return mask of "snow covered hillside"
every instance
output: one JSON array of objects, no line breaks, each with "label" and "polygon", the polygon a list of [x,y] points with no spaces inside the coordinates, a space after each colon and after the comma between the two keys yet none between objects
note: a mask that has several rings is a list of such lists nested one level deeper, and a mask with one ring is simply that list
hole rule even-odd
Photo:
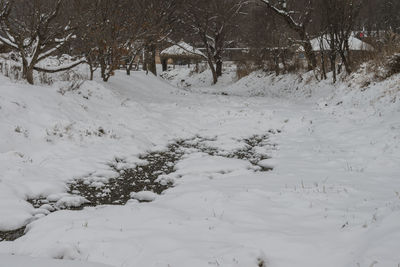
[{"label": "snow covered hillside", "polygon": [[[39,266],[145,266],[203,266],[352,267],[396,267],[400,262],[400,104],[399,75],[379,83],[367,82],[361,72],[335,86],[328,83],[317,83],[305,75],[275,77],[260,73],[254,73],[234,83],[204,88],[195,87],[178,89],[173,82],[138,72],[129,77],[120,71],[108,83],[86,81],[79,89],[69,91],[60,83],[53,86],[30,86],[0,77],[0,232],[14,230],[26,225],[25,235],[14,241],[0,241],[0,266],[33,266],[30,257],[34,257]],[[169,144],[185,140],[183,154],[170,174],[161,175],[160,180],[173,182],[174,186],[157,196],[148,191],[130,194],[133,198],[124,205],[101,205],[80,210],[62,210],[51,213],[47,205],[35,209],[27,200],[40,198],[70,207],[86,202],[80,195],[68,193],[68,182],[81,178],[91,186],[103,187],[109,179],[120,177],[122,171],[145,163],[140,156],[152,151],[164,151]],[[237,151],[249,151],[249,145],[253,154],[264,156],[254,163]],[[137,200],[154,200],[145,203]]]}]

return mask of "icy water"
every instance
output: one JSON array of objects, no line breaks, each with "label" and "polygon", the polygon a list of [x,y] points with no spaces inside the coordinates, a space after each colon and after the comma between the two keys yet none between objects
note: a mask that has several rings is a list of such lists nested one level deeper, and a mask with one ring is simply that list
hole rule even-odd
[{"label": "icy water", "polygon": [[[56,202],[51,202],[45,198],[33,199],[27,200],[36,208],[40,208],[46,205],[50,213],[61,209],[76,210],[82,209],[86,206],[111,205],[125,205],[131,198],[131,192],[150,191],[157,194],[160,194],[167,189],[175,185],[171,182],[163,182],[158,180],[160,175],[167,175],[173,173],[176,165],[182,158],[186,154],[198,152],[206,153],[211,156],[217,156],[247,160],[254,166],[256,171],[270,171],[273,169],[260,166],[257,164],[262,160],[270,158],[267,154],[263,153],[257,152],[257,148],[263,148],[268,146],[269,150],[274,149],[275,145],[269,143],[269,135],[276,132],[270,131],[269,133],[261,135],[255,135],[245,139],[237,141],[245,144],[240,149],[229,151],[224,151],[216,147],[208,145],[217,139],[205,138],[198,136],[188,139],[178,140],[168,145],[166,149],[162,151],[153,151],[139,157],[144,163],[139,165],[132,169],[118,170],[117,167],[118,163],[124,163],[122,159],[117,159],[109,165],[111,168],[120,173],[120,177],[108,179],[108,181],[100,186],[94,186],[89,181],[90,177],[77,179],[72,181],[68,184],[68,193],[85,198],[88,202],[75,206],[58,206]],[[10,241],[14,240],[24,235],[25,227],[13,231],[5,232],[0,232],[0,239]]]},{"label": "icy water", "polygon": [[85,197],[90,203],[90,205],[95,205],[115,204],[122,205],[132,198],[130,196],[131,192],[151,191],[157,194],[160,194],[174,184],[170,183],[164,184],[156,181],[159,175],[166,175],[172,173],[176,164],[181,158],[183,154],[177,143],[169,144],[166,151],[152,152],[139,158],[147,163],[132,169],[123,170],[118,178],[112,178],[106,183],[104,187],[93,187],[84,182],[86,180],[79,180],[71,183],[69,189],[69,193]]}]

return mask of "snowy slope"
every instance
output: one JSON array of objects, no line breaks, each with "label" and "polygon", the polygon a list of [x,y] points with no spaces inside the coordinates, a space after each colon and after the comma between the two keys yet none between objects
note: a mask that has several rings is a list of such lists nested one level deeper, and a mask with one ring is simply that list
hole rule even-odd
[{"label": "snowy slope", "polygon": [[[2,78],[0,88],[1,123],[0,164],[0,229],[12,229],[25,224],[35,216],[41,218],[29,224],[27,234],[16,241],[0,243],[0,253],[49,258],[60,258],[104,263],[113,266],[319,266],[376,266],[395,266],[399,265],[400,213],[400,131],[399,108],[397,84],[399,77],[363,88],[346,86],[351,82],[359,84],[356,77],[335,87],[326,82],[318,86],[304,78],[286,76],[278,79],[258,73],[226,87],[180,90],[155,77],[136,72],[131,78],[118,73],[109,83],[87,82],[79,91],[62,95],[53,87],[33,87],[12,83]],[[148,150],[165,147],[169,140],[196,136],[213,137],[212,146],[228,151],[244,146],[239,140],[257,134],[266,134],[271,128],[282,133],[271,134],[269,142],[277,147],[267,152],[273,157],[264,163],[275,166],[273,172],[254,172],[248,161],[196,153],[186,155],[171,176],[177,184],[150,203],[129,202],[124,206],[101,206],[80,211],[59,211],[44,217],[23,200],[28,198],[65,192],[65,181],[88,174],[109,177],[114,175],[107,164],[116,157],[123,158],[133,167],[138,161],[138,155]],[[228,92],[228,97],[215,92]]]}]

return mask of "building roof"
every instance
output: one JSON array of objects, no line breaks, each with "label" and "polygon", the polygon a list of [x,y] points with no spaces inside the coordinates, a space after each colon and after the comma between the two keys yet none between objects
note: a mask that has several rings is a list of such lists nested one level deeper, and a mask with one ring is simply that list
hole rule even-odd
[{"label": "building roof", "polygon": [[164,56],[177,57],[177,56],[184,57],[193,57],[191,58],[205,57],[205,56],[200,50],[195,48],[188,44],[183,41],[182,41],[177,44],[163,50],[160,54],[160,55],[166,57]]},{"label": "building roof", "polygon": [[[374,47],[367,43],[357,38],[353,35],[352,34],[349,38],[349,47],[351,51],[373,51]],[[315,51],[321,51],[321,40],[322,42],[322,49],[326,50],[330,50],[330,46],[329,43],[330,37],[326,35],[312,39],[311,41],[310,41],[314,52]],[[303,53],[304,49],[305,48],[301,47],[300,47],[298,51]]]}]

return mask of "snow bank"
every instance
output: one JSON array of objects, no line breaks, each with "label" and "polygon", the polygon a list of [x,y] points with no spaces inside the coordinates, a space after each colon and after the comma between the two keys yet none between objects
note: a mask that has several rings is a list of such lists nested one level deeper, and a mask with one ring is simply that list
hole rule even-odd
[{"label": "snow bank", "polygon": [[332,84],[331,79],[331,74],[328,74],[328,79],[321,81],[316,80],[313,72],[298,74],[288,74],[277,76],[273,73],[266,73],[261,71],[257,71],[237,81],[235,72],[234,63],[225,67],[225,72],[218,85],[210,87],[212,76],[208,69],[201,73],[194,72],[194,67],[190,68],[182,67],[170,70],[161,75],[172,85],[180,87],[192,92],[196,92],[208,94],[227,95],[245,97],[266,97],[278,99],[285,99],[298,102],[307,102],[314,105],[316,104],[324,109],[336,112],[364,112],[377,117],[383,113],[399,112],[400,108],[400,89],[398,85],[400,78],[399,74],[382,81],[377,80],[374,74],[368,71],[367,65],[362,66],[358,71],[347,77],[342,75],[336,84]]},{"label": "snow bank", "polygon": [[[190,68],[186,65],[182,66],[178,65],[173,68],[172,67],[167,71],[163,72],[160,76],[173,86],[174,86],[191,91],[193,87],[199,90],[202,88],[211,86],[213,84],[213,80],[211,71],[208,67],[207,63],[203,62],[204,63],[200,63],[198,68],[192,64]],[[236,65],[231,62],[225,62],[224,64],[222,77],[219,77],[218,84],[213,86],[221,88],[236,81]]]},{"label": "snow bank", "polygon": [[[35,213],[34,208],[24,200],[62,193],[67,190],[66,182],[88,176],[93,183],[105,183],[108,179],[118,177],[118,173],[111,165],[115,158],[124,159],[124,166],[134,166],[141,161],[137,157],[148,150],[164,148],[171,139],[192,137],[200,132],[205,136],[224,133],[221,142],[252,135],[254,126],[258,132],[266,131],[272,127],[277,127],[280,122],[274,121],[267,125],[261,125],[256,121],[247,120],[248,116],[265,116],[269,118],[269,114],[242,106],[229,108],[229,113],[218,108],[226,101],[222,98],[206,98],[202,100],[187,96],[185,92],[172,87],[156,77],[148,76],[141,72],[129,77],[119,72],[107,85],[96,81],[87,81],[74,91],[60,92],[59,83],[52,86],[29,86],[20,82],[14,83],[0,75],[0,121],[2,125],[0,135],[0,219],[0,230],[12,230],[20,227],[30,221]],[[220,128],[221,124],[227,124],[228,128]],[[212,105],[212,112],[207,108]],[[241,111],[246,108],[246,114]],[[242,128],[243,123],[248,126]]]},{"label": "snow bank", "polygon": [[[360,82],[366,76],[359,74],[334,86],[328,81],[318,84],[307,75],[274,77],[263,73],[255,73],[233,84],[219,87],[183,90],[169,86],[164,80],[139,72],[129,77],[118,72],[107,85],[99,81],[86,83],[78,90],[61,94],[58,87],[33,87],[0,78],[0,199],[0,229],[10,229],[29,222],[38,212],[44,214],[49,207],[43,206],[36,211],[25,200],[32,197],[66,197],[66,182],[79,177],[92,177],[91,182],[105,182],[116,174],[113,167],[117,161],[124,166],[140,165],[139,155],[155,149],[165,148],[170,140],[200,136],[210,138],[209,144],[221,150],[238,148],[244,145],[239,140],[258,134],[269,134],[269,129],[276,129],[268,141],[276,145],[266,163],[275,166],[272,172],[255,172],[247,161],[219,157],[193,151],[177,164],[176,172],[160,179],[177,181],[176,186],[167,190],[154,201],[144,205],[133,199],[124,206],[89,207],[79,211],[57,211],[28,224],[26,235],[13,242],[0,242],[0,253],[99,262],[116,266],[257,266],[261,260],[276,267],[345,266],[370,266],[376,261],[376,266],[397,266],[400,261],[398,254],[400,203],[399,159],[400,137],[398,91],[396,85],[400,77],[396,75],[387,81],[366,85]],[[146,197],[148,192],[137,193]]]}]

